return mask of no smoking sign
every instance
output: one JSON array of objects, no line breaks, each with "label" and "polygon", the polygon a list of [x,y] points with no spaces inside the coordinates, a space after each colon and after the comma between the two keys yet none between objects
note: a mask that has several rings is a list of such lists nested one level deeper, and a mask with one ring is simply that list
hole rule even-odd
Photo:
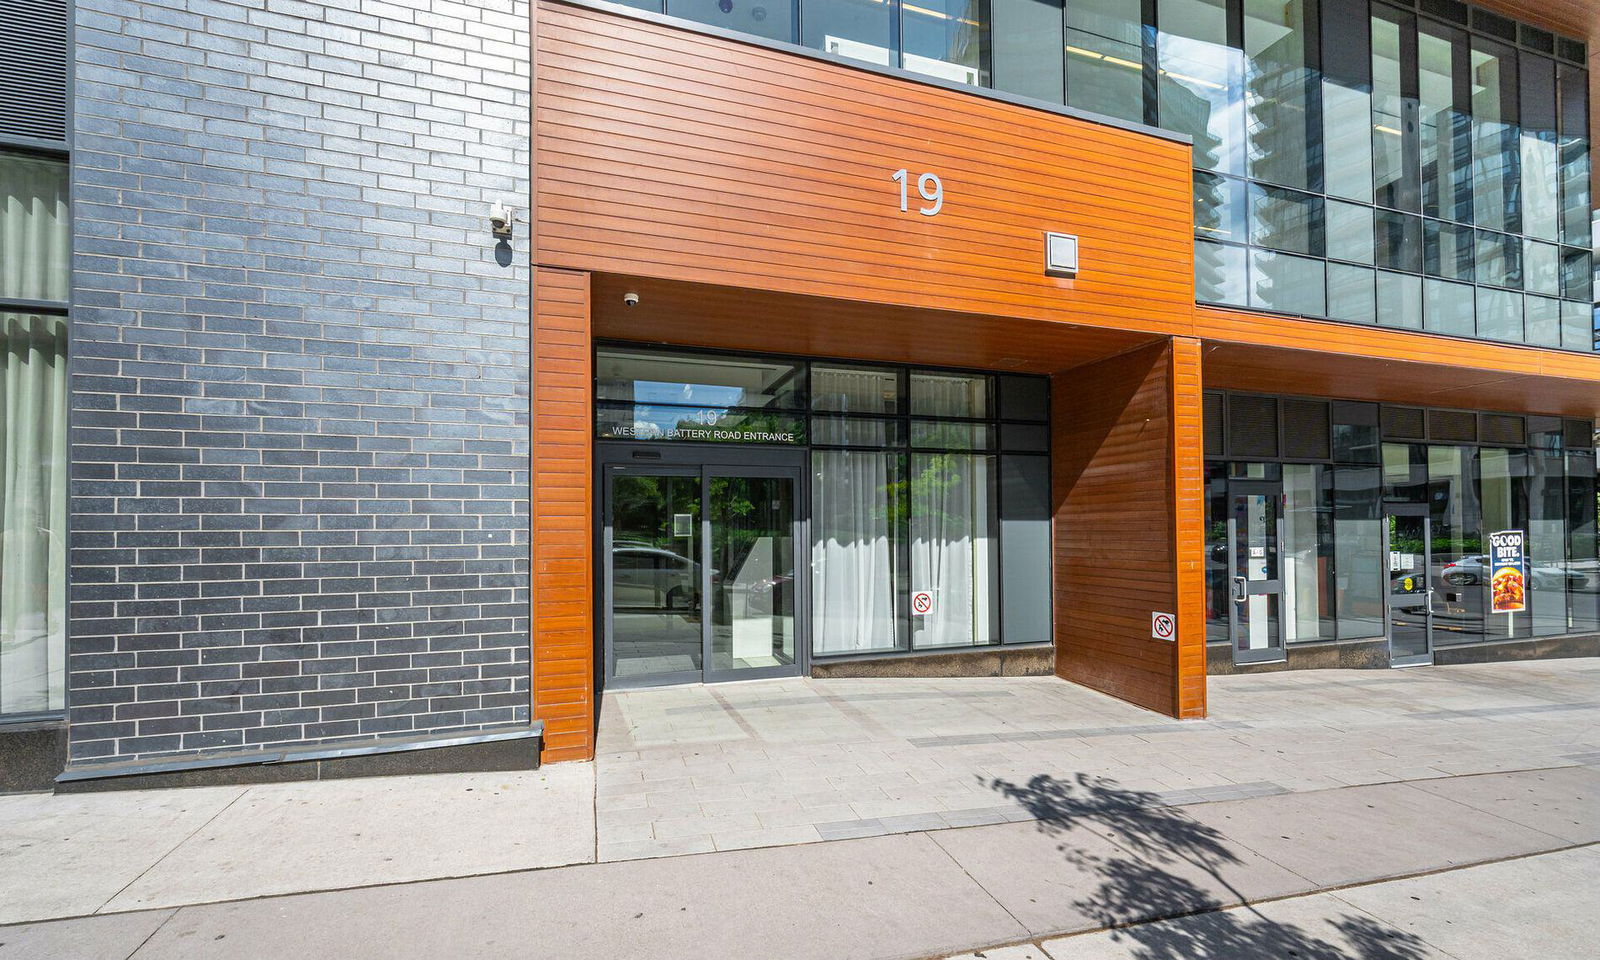
[{"label": "no smoking sign", "polygon": [[1164,641],[1174,641],[1176,632],[1176,619],[1173,614],[1167,613],[1153,612],[1151,616],[1151,634],[1153,639]]},{"label": "no smoking sign", "polygon": [[933,606],[933,597],[930,591],[917,591],[912,594],[911,601],[912,610],[914,615],[922,616],[931,613]]}]

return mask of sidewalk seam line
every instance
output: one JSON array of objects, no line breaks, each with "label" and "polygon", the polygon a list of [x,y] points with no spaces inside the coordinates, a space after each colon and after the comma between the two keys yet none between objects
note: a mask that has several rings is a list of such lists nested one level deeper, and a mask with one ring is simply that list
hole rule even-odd
[{"label": "sidewalk seam line", "polygon": [[[1509,855],[1492,859],[1448,866],[1346,883],[1308,891],[1263,898],[1233,905],[1194,910],[1179,914],[1126,923],[1122,923],[1068,933],[1037,937],[1033,940],[1067,939],[1090,935],[1101,932],[1229,911],[1254,906],[1301,899],[1313,896],[1328,894],[1345,903],[1338,893],[1387,883],[1439,875],[1599,846],[1600,841],[1586,841],[1552,849]],[[992,949],[992,947],[981,947],[977,949]]]},{"label": "sidewalk seam line", "polygon": [[[1327,894],[1334,900],[1359,913],[1367,916],[1379,923],[1391,923],[1391,921],[1379,916],[1375,913],[1352,902],[1340,895],[1347,890],[1332,891]],[[1445,949],[1423,937],[1415,931],[1411,931],[1411,935],[1416,937],[1424,943],[1432,950],[1436,951],[1448,960],[1471,960],[1451,951]]]},{"label": "sidewalk seam line", "polygon": [[[244,786],[237,795],[187,835],[172,846],[156,860],[122,886],[89,915],[100,915],[105,908],[141,879],[155,869],[175,852],[213,822],[254,788],[250,786]],[[113,913],[122,912],[137,912],[137,908],[132,911],[113,911]]]},{"label": "sidewalk seam line", "polygon": [[990,891],[968,871],[966,867],[946,848],[939,841],[938,837],[931,831],[922,832],[965,876],[1009,917],[1013,920],[1023,932],[1031,934],[1031,929],[1024,923]]},{"label": "sidewalk seam line", "polygon": [[161,930],[175,918],[183,908],[171,908],[169,915],[165,918],[125,956],[123,960],[131,960],[147,945],[152,941]]}]

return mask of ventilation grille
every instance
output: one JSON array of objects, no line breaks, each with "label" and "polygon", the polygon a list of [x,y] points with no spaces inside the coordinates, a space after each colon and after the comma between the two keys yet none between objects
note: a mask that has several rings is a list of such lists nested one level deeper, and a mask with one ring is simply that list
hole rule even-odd
[{"label": "ventilation grille", "polygon": [[1443,410],[1430,410],[1427,415],[1429,440],[1464,442],[1475,442],[1477,438],[1477,416],[1471,412]]},{"label": "ventilation grille", "polygon": [[1355,401],[1333,401],[1332,412],[1334,422],[1341,425],[1370,426],[1378,425],[1377,404]]},{"label": "ventilation grille", "polygon": [[1489,34],[1514,43],[1517,39],[1517,31],[1516,22],[1480,8],[1473,8],[1472,13],[1472,27],[1481,32]]},{"label": "ventilation grille", "polygon": [[1382,411],[1382,432],[1385,438],[1416,440],[1425,439],[1424,420],[1424,411],[1420,408],[1385,406]]},{"label": "ventilation grille", "polygon": [[1331,459],[1331,434],[1329,420],[1329,404],[1325,402],[1299,399],[1283,399],[1282,404],[1283,434],[1283,456],[1290,459],[1307,459],[1324,460]]},{"label": "ventilation grille", "polygon": [[1550,54],[1554,53],[1555,47],[1555,36],[1549,32],[1523,23],[1520,27],[1520,35],[1522,44],[1543,53]]},{"label": "ventilation grille", "polygon": [[1469,11],[1467,5],[1456,0],[1422,0],[1421,9],[1426,13],[1464,25],[1469,22]]},{"label": "ventilation grille", "polygon": [[65,0],[0,0],[0,136],[62,142],[67,140],[67,63],[66,56],[67,20]]},{"label": "ventilation grille", "polygon": [[1565,420],[1564,425],[1564,445],[1569,449],[1580,448],[1585,449],[1592,448],[1595,444],[1594,422],[1590,420]]},{"label": "ventilation grille", "polygon": [[1274,398],[1243,395],[1229,395],[1228,400],[1228,452],[1231,457],[1257,457],[1274,458],[1278,457],[1277,402]]},{"label": "ventilation grille", "polygon": [[1564,59],[1576,63],[1582,64],[1586,62],[1587,56],[1585,43],[1559,36],[1557,40],[1557,54]]},{"label": "ventilation grille", "polygon": [[1478,429],[1480,441],[1486,444],[1510,446],[1521,446],[1527,443],[1526,423],[1523,417],[1500,414],[1484,414],[1479,417]]},{"label": "ventilation grille", "polygon": [[1222,394],[1206,393],[1203,397],[1204,452],[1207,457],[1225,457],[1225,444],[1224,403]]}]

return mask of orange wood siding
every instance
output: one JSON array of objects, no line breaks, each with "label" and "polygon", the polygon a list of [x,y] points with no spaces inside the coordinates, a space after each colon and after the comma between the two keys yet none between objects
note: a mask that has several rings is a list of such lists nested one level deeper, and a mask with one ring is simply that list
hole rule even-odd
[{"label": "orange wood siding", "polygon": [[592,373],[588,275],[540,268],[534,275],[531,396],[532,680],[534,716],[545,723],[543,760],[592,759],[594,716]]},{"label": "orange wood siding", "polygon": [[1176,577],[1176,610],[1179,626],[1174,653],[1177,682],[1175,715],[1184,718],[1204,717],[1206,710],[1206,642],[1204,562],[1205,550],[1204,507],[1204,442],[1201,345],[1194,339],[1180,338],[1172,340],[1169,390],[1172,431],[1172,498]]},{"label": "orange wood siding", "polygon": [[[1181,524],[1190,538],[1196,537],[1195,505],[1176,505],[1176,488],[1198,487],[1200,466],[1187,457],[1173,461],[1175,415],[1198,438],[1198,350],[1187,343],[1177,361],[1172,346],[1161,344],[1084,366],[1053,378],[1056,664],[1057,675],[1168,715],[1204,715],[1203,611],[1195,611],[1193,596],[1180,605],[1180,587],[1192,593],[1199,587],[1199,571],[1175,563],[1175,524]],[[1179,612],[1182,644],[1151,639],[1151,612]],[[1192,655],[1182,663],[1194,670],[1186,687],[1179,681],[1180,654]],[[1194,644],[1200,646],[1200,662],[1191,664]]]},{"label": "orange wood siding", "polygon": [[1600,356],[1449,338],[1423,333],[1203,307],[1194,312],[1193,333],[1206,341],[1205,373],[1207,386],[1395,402],[1585,416],[1600,415]]},{"label": "orange wood siding", "polygon": [[[758,346],[766,330],[782,349],[916,360],[916,345],[905,341],[914,324],[860,324],[862,349],[840,350],[849,329],[822,325],[847,309],[775,317],[756,308],[755,293],[869,307],[940,311],[925,322],[937,337],[957,340],[988,324],[1023,343],[1049,338],[1022,332],[1030,321],[1116,329],[1133,335],[1191,337],[1225,347],[1225,356],[1206,355],[1208,376],[1249,366],[1278,370],[1287,382],[1304,366],[1328,396],[1350,396],[1338,386],[1353,375],[1381,390],[1429,392],[1433,403],[1474,383],[1505,380],[1506,409],[1519,397],[1562,396],[1558,412],[1570,412],[1600,394],[1600,357],[1232,310],[1195,309],[1192,276],[1192,195],[1188,147],[1159,138],[695,32],[547,1],[539,5],[535,89],[536,262],[640,284],[673,284],[752,294],[741,316],[739,293],[727,296],[745,346]],[[607,301],[596,311],[596,328],[615,336],[706,343],[719,334],[696,330],[693,311],[653,317],[648,301],[637,312],[619,316]],[[1047,277],[1042,271],[1042,234],[1047,228],[1075,232],[1082,240],[1082,271],[1077,279]],[[937,217],[921,217],[914,185],[904,214],[890,173],[901,168],[944,178],[945,207]],[[1019,370],[1040,357],[1031,344],[1008,355],[991,336],[971,362]]]},{"label": "orange wood siding", "polygon": [[[1187,320],[1192,309],[1190,150],[1185,144],[687,31],[548,2],[540,9],[535,127],[538,264],[967,313],[1099,323],[1138,331]],[[1085,269],[1077,280],[1044,275],[1043,234],[1047,229],[1077,233]],[[920,215],[916,178],[928,171],[942,177],[945,201],[937,216]],[[909,211],[902,214],[893,171],[909,169]]]}]

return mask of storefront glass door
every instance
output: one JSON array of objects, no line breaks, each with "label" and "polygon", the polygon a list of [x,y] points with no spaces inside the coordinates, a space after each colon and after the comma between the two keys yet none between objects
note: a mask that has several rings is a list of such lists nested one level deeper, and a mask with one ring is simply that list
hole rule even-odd
[{"label": "storefront glass door", "polygon": [[707,478],[708,522],[711,562],[709,653],[707,679],[727,679],[792,672],[796,662],[796,565],[797,527],[795,511],[798,476],[774,471],[759,476],[750,468],[728,472],[714,468]]},{"label": "storefront glass door", "polygon": [[797,548],[801,540],[798,467],[755,463],[740,465],[686,464],[608,464],[604,469],[602,605],[608,685],[636,686],[798,674],[802,624]]},{"label": "storefront glass door", "polygon": [[1414,510],[1406,513],[1390,513],[1386,522],[1386,531],[1389,577],[1389,638],[1391,667],[1431,663],[1432,657],[1436,591],[1435,584],[1440,579],[1440,571],[1436,570],[1432,550],[1432,522],[1426,512]]},{"label": "storefront glass door", "polygon": [[1241,664],[1277,661],[1284,659],[1283,587],[1280,530],[1283,497],[1281,484],[1233,481],[1229,486],[1228,534],[1231,600],[1230,623],[1234,661]]}]

